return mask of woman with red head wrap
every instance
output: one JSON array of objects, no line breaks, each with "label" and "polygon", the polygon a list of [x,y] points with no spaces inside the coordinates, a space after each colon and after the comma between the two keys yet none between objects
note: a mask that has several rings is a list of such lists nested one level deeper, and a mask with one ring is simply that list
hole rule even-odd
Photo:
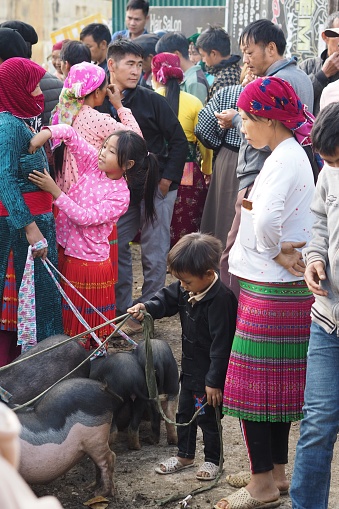
[{"label": "woman with red head wrap", "polygon": [[[237,326],[225,382],[223,408],[225,414],[239,418],[249,455],[251,475],[244,476],[243,489],[219,501],[215,508],[220,509],[259,507],[278,507],[280,494],[287,491],[289,486],[285,473],[285,465],[288,461],[288,439],[291,422],[302,418],[302,411],[310,321],[310,311],[313,299],[303,279],[304,267],[300,250],[310,239],[313,220],[310,206],[313,195],[316,169],[313,159],[310,136],[314,118],[307,110],[288,82],[276,77],[262,77],[248,84],[241,93],[237,103],[242,120],[242,131],[249,144],[258,149],[268,146],[272,152],[266,161],[247,199],[243,201],[239,233],[230,254],[230,272],[238,277],[240,286]],[[235,476],[229,476],[232,483]]]},{"label": "woman with red head wrap", "polygon": [[[205,183],[203,174],[210,175],[212,170],[212,151],[204,147],[197,139],[194,133],[194,129],[198,122],[198,114],[203,106],[200,100],[196,97],[180,90],[180,83],[184,80],[184,75],[180,65],[180,60],[177,55],[164,52],[154,56],[152,60],[152,80],[155,90],[166,98],[177,116],[189,143],[189,150],[181,183],[179,187],[171,225],[171,245],[175,244],[182,236],[199,230],[202,213],[207,193],[207,187]],[[197,160],[197,144],[201,155],[200,168]]]},{"label": "woman with red head wrap", "polygon": [[[40,81],[46,71],[34,62],[24,58],[9,58],[0,67],[0,365],[8,364],[16,355],[17,311],[17,295],[25,265],[28,247],[46,239],[48,243],[48,255],[53,264],[57,264],[54,217],[51,211],[52,199],[50,194],[41,191],[28,180],[28,174],[34,169],[44,172],[44,168],[48,169],[46,154],[42,151],[34,155],[28,155],[28,146],[34,134],[24,120],[39,115],[44,110],[44,97],[39,86]],[[35,263],[35,296],[37,339],[39,341],[51,335],[63,332],[61,314],[61,298],[55,285],[41,262],[38,259]],[[42,247],[34,251],[34,257],[47,257],[47,247]]]},{"label": "woman with red head wrap", "polygon": [[65,78],[62,72],[61,67],[61,63],[60,54],[64,43],[68,42],[68,39],[64,39],[66,40],[60,41],[55,43],[52,48],[51,59],[52,64],[56,71],[52,74],[62,81],[64,81]]}]

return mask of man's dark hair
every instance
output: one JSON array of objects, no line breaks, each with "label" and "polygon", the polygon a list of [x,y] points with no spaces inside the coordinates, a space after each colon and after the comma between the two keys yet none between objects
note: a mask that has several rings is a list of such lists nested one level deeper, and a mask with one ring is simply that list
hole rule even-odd
[{"label": "man's dark hair", "polygon": [[149,2],[142,0],[129,0],[126,7],[126,11],[131,10],[142,10],[143,13],[145,17],[147,17],[149,10]]},{"label": "man's dark hair", "polygon": [[222,249],[222,244],[220,240],[210,235],[197,232],[183,236],[169,252],[167,261],[169,271],[173,274],[177,276],[187,273],[194,276],[203,277],[208,270],[218,270]]},{"label": "man's dark hair", "polygon": [[72,66],[79,63],[86,62],[91,63],[91,56],[90,49],[83,43],[81,41],[71,40],[62,46],[60,54],[60,59],[65,62],[67,62]]},{"label": "man's dark hair", "polygon": [[124,39],[119,39],[110,43],[108,47],[107,54],[107,59],[112,58],[115,62],[119,62],[122,59],[129,54],[143,58],[143,49],[137,44],[136,44],[130,40]]},{"label": "man's dark hair", "polygon": [[329,29],[329,28],[333,28],[334,22],[337,19],[339,19],[339,11],[336,11],[329,15],[325,23],[323,31],[324,30]]},{"label": "man's dark hair", "polygon": [[133,42],[141,47],[143,51],[143,57],[145,58],[149,56],[149,55],[153,55],[153,57],[156,53],[155,49],[156,45],[160,38],[160,37],[155,34],[151,33],[146,33],[148,34],[143,34],[135,38]]},{"label": "man's dark hair", "polygon": [[206,53],[210,54],[212,50],[218,51],[223,57],[230,56],[230,38],[227,32],[223,28],[216,26],[211,26],[200,34],[197,40],[195,45],[197,49],[201,49]]},{"label": "man's dark hair", "polygon": [[181,53],[184,59],[189,59],[188,55],[189,43],[186,37],[183,33],[179,32],[170,32],[163,35],[156,45],[155,49],[157,54],[165,52],[173,53],[177,51]]},{"label": "man's dark hair", "polygon": [[243,31],[240,37],[239,44],[243,46],[247,44],[252,42],[266,47],[270,42],[274,42],[277,48],[278,54],[282,57],[284,53],[286,48],[286,39],[284,33],[280,27],[269,20],[265,19],[259,19],[249,24]]},{"label": "man's dark hair", "polygon": [[339,115],[339,103],[335,102],[328,105],[323,109],[320,112],[316,118],[311,133],[312,142],[314,151],[319,153],[323,156],[334,156],[339,148],[339,125],[338,121]]},{"label": "man's dark hair", "polygon": [[109,28],[105,24],[99,23],[90,23],[81,30],[80,37],[81,42],[86,36],[92,36],[94,41],[99,45],[104,39],[107,43],[107,46],[111,41],[112,37]]}]

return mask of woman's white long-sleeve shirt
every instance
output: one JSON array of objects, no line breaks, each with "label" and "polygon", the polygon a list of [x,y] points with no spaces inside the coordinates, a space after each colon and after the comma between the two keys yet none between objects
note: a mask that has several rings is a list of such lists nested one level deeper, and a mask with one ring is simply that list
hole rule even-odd
[{"label": "woman's white long-sleeve shirt", "polygon": [[267,159],[260,173],[256,179],[249,198],[253,202],[252,211],[242,209],[240,228],[234,245],[230,253],[229,265],[231,273],[242,278],[259,282],[285,282],[299,280],[303,277],[295,277],[273,259],[279,254],[282,242],[291,241],[308,243],[311,237],[311,230],[313,222],[313,215],[310,210],[310,206],[314,192],[314,180],[311,165],[305,151],[294,138],[289,138],[278,145]]}]

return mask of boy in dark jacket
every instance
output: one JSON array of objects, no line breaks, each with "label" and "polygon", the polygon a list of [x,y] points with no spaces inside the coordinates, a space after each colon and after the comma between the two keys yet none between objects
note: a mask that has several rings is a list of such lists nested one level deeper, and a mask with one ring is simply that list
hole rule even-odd
[{"label": "boy in dark jacket", "polygon": [[170,251],[168,257],[169,272],[180,280],[162,289],[152,298],[144,304],[139,303],[128,309],[135,319],[143,320],[142,310],[146,310],[154,319],[172,316],[179,312],[182,328],[181,389],[176,423],[186,423],[191,420],[196,410],[207,401],[208,405],[204,407],[190,426],[178,426],[178,454],[160,463],[156,470],[159,474],[171,474],[192,466],[195,458],[197,426],[201,427],[203,434],[205,461],[199,468],[196,477],[200,480],[210,480],[216,478],[220,456],[220,448],[219,435],[214,408],[222,403],[224,382],[235,329],[237,302],[234,295],[221,281],[217,272],[222,248],[221,242],[212,236],[198,232],[184,236]]}]

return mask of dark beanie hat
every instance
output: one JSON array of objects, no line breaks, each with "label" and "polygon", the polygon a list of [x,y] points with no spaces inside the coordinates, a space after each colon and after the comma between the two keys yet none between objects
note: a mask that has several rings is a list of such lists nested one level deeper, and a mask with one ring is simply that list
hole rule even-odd
[{"label": "dark beanie hat", "polygon": [[156,54],[155,47],[160,38],[159,36],[153,33],[146,33],[148,34],[143,34],[134,39],[133,42],[134,42],[140,46],[143,50],[143,57],[145,58],[149,56],[149,55],[153,55],[154,56]]},{"label": "dark beanie hat", "polygon": [[38,36],[34,28],[30,25],[24,22],[16,20],[9,20],[11,21],[6,21],[1,24],[1,27],[4,27],[11,28],[18,31],[25,41],[28,42],[33,45],[37,43],[38,41]]},{"label": "dark beanie hat", "polygon": [[5,27],[14,29],[14,30],[18,31],[25,41],[28,51],[27,58],[31,58],[32,54],[32,50],[31,46],[38,42],[38,36],[35,30],[31,25],[21,21],[17,20],[9,20],[11,21],[6,21],[1,24],[1,27]]},{"label": "dark beanie hat", "polygon": [[15,57],[19,57],[28,58],[28,53],[27,46],[25,41],[22,37],[17,31],[10,28],[6,28],[0,27],[0,59],[4,61],[10,58]]}]

